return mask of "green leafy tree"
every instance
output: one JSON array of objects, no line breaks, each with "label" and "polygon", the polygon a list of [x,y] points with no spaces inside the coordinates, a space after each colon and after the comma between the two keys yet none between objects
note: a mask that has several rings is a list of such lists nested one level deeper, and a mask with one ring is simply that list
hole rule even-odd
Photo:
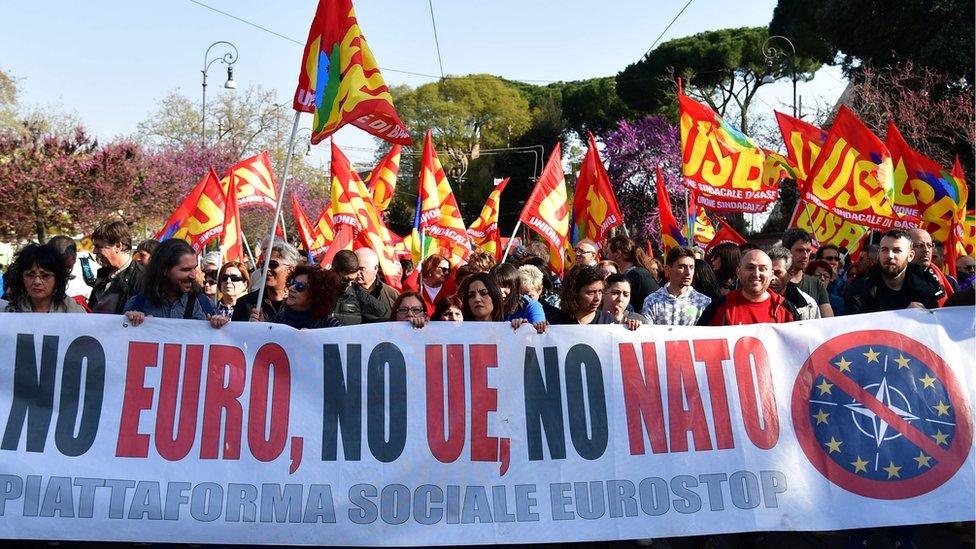
[{"label": "green leafy tree", "polygon": [[[708,31],[663,43],[639,61],[628,66],[616,76],[617,90],[624,103],[631,108],[642,112],[675,114],[676,77],[682,77],[686,94],[708,105],[723,117],[738,116],[738,127],[744,132],[749,132],[749,108],[768,71],[766,58],[763,54],[763,44],[769,36],[768,29],[760,27]],[[809,80],[821,63],[798,52],[796,66],[798,79]],[[792,77],[790,57],[780,55],[774,62],[770,75],[775,79]]]},{"label": "green leafy tree", "polygon": [[615,130],[620,121],[636,119],[639,115],[624,102],[617,93],[617,85],[614,77],[603,77],[585,80],[567,82],[561,86],[563,122],[567,130],[573,131],[581,142],[586,142],[588,132],[598,135]]}]

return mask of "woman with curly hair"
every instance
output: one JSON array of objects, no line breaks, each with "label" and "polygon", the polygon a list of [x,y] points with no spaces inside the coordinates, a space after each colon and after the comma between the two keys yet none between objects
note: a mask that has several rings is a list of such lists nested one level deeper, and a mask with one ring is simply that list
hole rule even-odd
[{"label": "woman with curly hair", "polygon": [[[287,295],[283,308],[270,322],[283,324],[299,329],[331,328],[340,326],[339,320],[333,313],[339,292],[340,278],[335,272],[310,265],[296,266],[286,281]],[[263,321],[261,309],[254,309],[250,317],[250,321]]]},{"label": "woman with curly hair", "polygon": [[54,246],[46,245],[30,244],[19,251],[10,269],[9,286],[8,291],[9,303],[6,308],[6,312],[71,313],[86,313],[85,309],[72,298],[67,297],[66,292],[68,280],[68,272],[64,264],[63,256]]}]

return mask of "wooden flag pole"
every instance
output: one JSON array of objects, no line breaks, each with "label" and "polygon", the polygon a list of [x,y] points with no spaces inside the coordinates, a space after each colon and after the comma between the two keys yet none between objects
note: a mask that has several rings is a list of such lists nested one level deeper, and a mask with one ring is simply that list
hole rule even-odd
[{"label": "wooden flag pole", "polygon": [[504,252],[503,257],[501,262],[504,263],[508,257],[512,243],[517,234],[520,227],[521,227],[522,223],[521,219],[519,219],[507,244]]},{"label": "wooden flag pole", "polygon": [[301,112],[296,110],[293,125],[288,144],[287,153],[284,162],[275,213],[269,236],[267,249],[263,251],[264,255],[263,265],[261,271],[261,282],[258,290],[257,303],[258,310],[262,310],[263,306],[263,300],[266,283],[267,275],[271,258],[271,253],[277,229],[278,221],[282,214],[282,206],[283,206],[289,166],[294,150],[295,143],[298,130]]}]

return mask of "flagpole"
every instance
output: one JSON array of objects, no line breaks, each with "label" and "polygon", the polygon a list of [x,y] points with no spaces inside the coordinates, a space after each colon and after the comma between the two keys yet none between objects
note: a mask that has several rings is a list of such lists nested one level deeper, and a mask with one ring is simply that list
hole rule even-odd
[{"label": "flagpole", "polygon": [[255,258],[254,257],[253,252],[249,244],[245,234],[243,230],[241,230],[241,235],[243,243],[247,252],[253,263]]},{"label": "flagpole", "polygon": [[504,263],[507,259],[510,249],[515,238],[522,223],[521,219],[519,219],[507,244],[506,243],[506,248],[504,252],[503,257],[501,262]]},{"label": "flagpole", "polygon": [[261,283],[258,290],[257,302],[256,306],[260,312],[263,307],[263,300],[267,275],[271,258],[271,253],[277,229],[278,221],[282,214],[282,207],[284,202],[281,198],[285,196],[285,190],[287,181],[289,165],[292,157],[299,125],[301,112],[296,110],[293,125],[288,144],[278,195],[275,214],[269,236],[268,243],[268,249],[264,251],[264,258],[262,270]]},{"label": "flagpole", "polygon": [[[687,240],[688,246],[694,247],[694,229],[695,217],[693,217],[690,208],[690,192],[686,186],[684,190],[685,196],[685,208],[686,218]],[[698,212],[693,212],[696,217]]]},{"label": "flagpole", "polygon": [[[283,213],[279,210],[279,218],[281,229],[283,234],[283,238],[286,242],[287,240],[287,232],[286,225],[285,221],[283,217]],[[280,197],[279,200],[280,202]]]}]

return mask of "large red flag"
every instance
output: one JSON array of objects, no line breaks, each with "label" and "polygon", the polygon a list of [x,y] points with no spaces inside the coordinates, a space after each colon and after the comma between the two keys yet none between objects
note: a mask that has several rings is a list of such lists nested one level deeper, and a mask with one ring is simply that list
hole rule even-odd
[{"label": "large red flag", "polygon": [[307,252],[311,252],[314,239],[313,234],[314,230],[305,212],[298,201],[294,193],[291,193],[291,200],[292,208],[296,221],[296,226],[298,234],[303,246]]},{"label": "large red flag", "polygon": [[601,243],[610,229],[623,223],[623,217],[592,134],[588,134],[589,146],[583,160],[576,185],[573,207],[575,231],[574,238],[577,242],[585,238]]},{"label": "large red flag", "polygon": [[812,169],[827,138],[827,132],[802,120],[774,111],[779,125],[788,156],[796,171],[796,179],[799,185],[805,182]]},{"label": "large red flag", "polygon": [[384,140],[405,145],[412,143],[409,133],[394,108],[391,95],[357,21],[351,0],[320,0],[310,29],[302,60],[293,106],[296,111],[314,112],[311,144],[317,144],[346,124],[351,124]]},{"label": "large red flag", "polygon": [[236,200],[239,206],[245,207],[252,206],[264,206],[274,209],[277,203],[277,191],[268,151],[263,152],[238,162],[229,169],[220,183],[226,193],[232,179],[236,189]]},{"label": "large red flag", "polygon": [[423,231],[425,239],[431,239],[438,244],[432,247],[425,242],[421,260],[433,253],[438,253],[449,260],[453,266],[466,262],[470,254],[470,241],[456,199],[445,174],[433,144],[431,131],[427,130],[425,137],[418,184],[418,192],[420,207],[420,214],[416,226],[419,231]]},{"label": "large red flag", "polygon": [[186,240],[198,254],[205,245],[222,233],[223,229],[226,196],[212,167],[191,191],[170,217],[154,238],[161,241],[170,238],[180,238]]},{"label": "large red flag", "polygon": [[392,200],[396,188],[402,145],[394,144],[391,149],[373,169],[366,181],[367,187],[372,194],[373,201],[378,210],[385,211]]},{"label": "large red flag", "polygon": [[569,207],[564,175],[561,163],[561,145],[557,142],[541,175],[526,202],[520,215],[520,220],[529,228],[538,234],[550,245],[550,266],[555,273],[562,273],[565,268],[565,250],[568,246],[569,234]]},{"label": "large red flag", "polygon": [[802,195],[804,200],[830,211],[844,219],[881,230],[887,230],[894,227],[909,227],[917,225],[917,219],[903,218],[894,209],[894,181],[891,154],[885,145],[847,107],[842,105],[836,116],[827,140],[810,173]]},{"label": "large red flag", "polygon": [[706,254],[714,247],[724,243],[733,243],[737,245],[741,245],[747,243],[746,239],[733,230],[726,222],[722,222],[720,228],[715,232],[714,236],[704,249]]},{"label": "large red flag", "polygon": [[505,178],[495,186],[487,198],[480,215],[467,229],[468,234],[471,238],[474,245],[480,247],[483,251],[493,254],[496,260],[500,260],[502,256],[502,249],[497,221],[500,207],[500,197],[510,178]]}]

